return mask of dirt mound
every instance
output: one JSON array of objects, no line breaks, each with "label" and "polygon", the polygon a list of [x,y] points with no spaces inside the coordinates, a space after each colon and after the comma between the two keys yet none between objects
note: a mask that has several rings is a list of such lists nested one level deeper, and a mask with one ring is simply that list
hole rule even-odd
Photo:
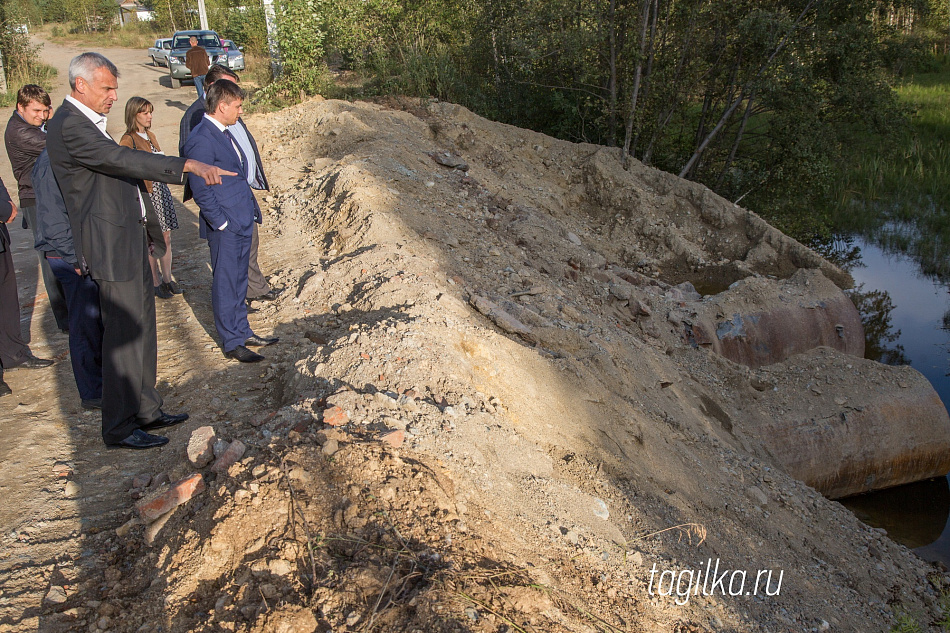
[{"label": "dirt mound", "polygon": [[720,631],[886,631],[899,609],[936,623],[946,576],[784,472],[759,434],[768,420],[806,419],[846,398],[849,407],[875,396],[889,370],[851,359],[854,376],[830,375],[816,400],[801,369],[845,364],[852,357],[828,348],[755,371],[712,353],[684,335],[709,295],[743,279],[781,282],[803,267],[846,287],[848,276],[750,214],[697,185],[639,165],[624,173],[614,150],[564,142],[481,119],[454,105],[430,102],[380,105],[313,101],[252,121],[276,187],[264,200],[269,231],[263,246],[285,262],[272,281],[289,288],[265,313],[293,352],[263,373],[258,415],[228,419],[227,432],[247,444],[246,457],[219,475],[204,469],[208,490],[176,509],[148,546],[143,525],[101,537],[110,555],[108,599],[47,621],[120,631]]}]

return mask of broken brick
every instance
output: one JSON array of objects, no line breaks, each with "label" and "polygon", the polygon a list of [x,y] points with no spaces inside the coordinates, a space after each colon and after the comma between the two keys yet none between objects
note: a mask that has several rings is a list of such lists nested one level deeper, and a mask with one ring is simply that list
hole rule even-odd
[{"label": "broken brick", "polygon": [[331,426],[344,426],[349,420],[349,416],[343,408],[339,406],[334,406],[324,410],[323,415],[323,422]]},{"label": "broken brick", "polygon": [[397,448],[402,445],[405,439],[405,430],[395,430],[384,434],[380,438],[380,440],[394,448]]},{"label": "broken brick", "polygon": [[234,440],[220,457],[215,462],[211,468],[212,471],[219,474],[226,473],[229,468],[235,463],[242,458],[246,450],[246,446],[239,440]]},{"label": "broken brick", "polygon": [[150,496],[138,502],[135,507],[142,519],[147,522],[151,522],[172,509],[188,501],[196,495],[204,491],[206,487],[201,473],[195,473],[176,482],[167,489],[158,494]]}]

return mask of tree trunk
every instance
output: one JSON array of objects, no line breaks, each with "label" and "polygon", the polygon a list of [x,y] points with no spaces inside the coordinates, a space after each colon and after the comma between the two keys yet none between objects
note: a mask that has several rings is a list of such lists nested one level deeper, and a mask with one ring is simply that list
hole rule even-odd
[{"label": "tree trunk", "polygon": [[677,86],[684,69],[692,41],[696,20],[695,14],[693,13],[680,50],[681,51],[671,83],[674,86],[667,111],[657,116],[657,123],[642,159],[644,163],[651,164],[653,149],[672,117],[676,108],[676,98],[680,92]]},{"label": "tree trunk", "polygon": [[179,31],[178,27],[174,17],[174,13],[171,4],[171,0],[167,0],[167,3],[169,12],[169,16],[173,30],[174,31]]},{"label": "tree trunk", "polygon": [[608,84],[609,102],[608,137],[612,146],[616,140],[617,110],[617,54],[616,31],[616,0],[610,0],[608,15],[609,75]]},{"label": "tree trunk", "polygon": [[717,125],[706,136],[679,174],[680,178],[685,178],[696,164],[709,144],[722,128],[745,97],[746,93],[770,66],[775,57],[782,51],[801,21],[817,0],[810,0],[796,19],[788,33],[783,38],[769,57],[759,69],[755,76],[751,79],[740,89],[738,97],[723,114]]},{"label": "tree trunk", "polygon": [[755,97],[755,91],[753,91],[748,100],[746,109],[738,131],[734,140],[732,147],[715,184],[715,189],[718,189],[735,159],[739,146],[752,111]]},{"label": "tree trunk", "polygon": [[[652,16],[650,30],[647,59],[643,80],[643,102],[646,103],[650,93],[652,69],[657,47],[656,42],[657,26],[659,10],[659,4],[658,0],[653,0]],[[630,155],[635,155],[640,136],[640,131],[638,128],[637,133],[634,137],[629,151]]]},{"label": "tree trunk", "polygon": [[636,108],[642,72],[646,44],[650,10],[652,5],[652,0],[643,0],[643,6],[640,39],[640,50],[635,71],[634,81],[631,98],[631,103],[626,128],[625,140],[622,158],[622,166],[625,170],[629,168],[629,152],[632,139],[634,121],[636,114]]}]

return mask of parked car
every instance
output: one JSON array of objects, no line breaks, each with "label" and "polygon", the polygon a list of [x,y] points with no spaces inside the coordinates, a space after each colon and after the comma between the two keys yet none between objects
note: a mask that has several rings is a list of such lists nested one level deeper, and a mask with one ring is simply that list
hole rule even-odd
[{"label": "parked car", "polygon": [[240,70],[241,71],[245,70],[245,62],[243,52],[243,47],[238,46],[231,40],[222,40],[222,44],[227,53],[227,66],[231,69],[236,71]]},{"label": "parked car", "polygon": [[226,66],[228,62],[228,56],[216,32],[204,30],[177,31],[172,38],[172,46],[168,58],[169,74],[172,88],[180,88],[182,81],[192,80],[191,73],[185,64],[185,58],[187,51],[191,48],[190,37],[195,36],[198,40],[198,44],[205,49],[212,64],[219,63]]},{"label": "parked car", "polygon": [[171,51],[172,45],[172,38],[163,38],[155,40],[155,44],[147,50],[151,61],[151,65],[156,66],[168,66],[168,56]]}]

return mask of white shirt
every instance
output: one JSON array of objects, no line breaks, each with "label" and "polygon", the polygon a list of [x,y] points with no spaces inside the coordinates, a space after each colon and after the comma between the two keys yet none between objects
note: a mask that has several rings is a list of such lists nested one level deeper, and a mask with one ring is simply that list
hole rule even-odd
[{"label": "white shirt", "polygon": [[70,95],[65,98],[66,100],[75,106],[83,114],[108,138],[113,139],[106,130],[107,120],[106,116],[93,110]]},{"label": "white shirt", "polygon": [[243,151],[248,160],[247,179],[250,186],[256,189],[263,189],[263,179],[259,178],[256,159],[253,147],[245,127],[240,121],[227,128]]},{"label": "white shirt", "polygon": [[[107,138],[114,141],[107,131],[107,117],[100,113],[96,112],[87,106],[77,100],[70,95],[66,95],[66,100],[72,104],[96,126],[103,134]],[[138,191],[138,200],[140,204],[141,216],[143,220],[146,218],[146,209],[141,195],[141,191]]]}]

